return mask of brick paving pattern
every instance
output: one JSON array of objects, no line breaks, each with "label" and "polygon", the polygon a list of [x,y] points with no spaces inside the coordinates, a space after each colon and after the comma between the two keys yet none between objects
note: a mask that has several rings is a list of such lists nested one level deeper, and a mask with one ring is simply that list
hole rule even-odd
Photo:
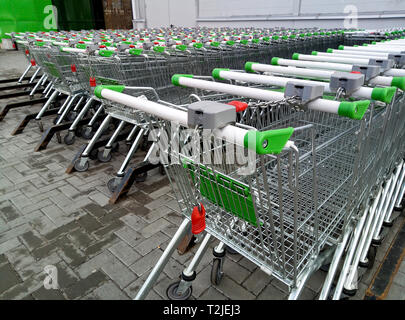
[{"label": "brick paving pattern", "polygon": [[[125,147],[108,163],[91,162],[89,172],[66,174],[65,170],[79,147],[85,140],[79,139],[71,146],[59,144],[54,137],[46,150],[39,152],[32,151],[42,135],[35,123],[30,123],[22,134],[11,137],[10,132],[21,118],[31,110],[38,110],[40,105],[12,110],[0,125],[0,299],[133,299],[181,222],[176,201],[167,178],[156,171],[149,175],[145,182],[135,184],[128,196],[114,205],[107,204],[110,194],[105,184],[118,168],[125,154]],[[286,299],[288,292],[286,286],[279,281],[267,275],[252,263],[239,255],[227,255],[224,266],[225,274],[219,286],[210,285],[210,276],[212,261],[212,252],[209,248],[197,270],[197,278],[194,282],[192,299]],[[180,273],[196,251],[195,247],[184,255],[174,254],[147,299],[167,299],[166,292],[168,285],[179,279]],[[315,299],[319,293],[326,273],[318,270],[309,280],[302,294],[301,299]],[[44,289],[43,282],[46,275],[43,268],[48,265],[55,265],[58,271],[58,289]],[[405,297],[405,266],[403,262],[393,287],[391,298]],[[378,260],[372,269],[364,276],[354,299],[362,299],[373,274],[379,265]],[[11,69],[1,62],[2,78],[18,75],[18,69]],[[13,53],[2,51],[0,55],[0,60],[7,58],[25,62]],[[51,119],[44,122],[45,129],[51,125]],[[377,260],[383,257],[384,253],[377,255]],[[7,101],[0,101],[1,108]],[[211,247],[218,242],[212,241]]]}]

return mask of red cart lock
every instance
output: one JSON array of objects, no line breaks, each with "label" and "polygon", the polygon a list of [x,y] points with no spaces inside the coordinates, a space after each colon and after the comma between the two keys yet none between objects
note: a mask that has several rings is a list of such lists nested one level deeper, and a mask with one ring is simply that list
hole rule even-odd
[{"label": "red cart lock", "polygon": [[236,112],[240,112],[245,111],[248,106],[248,104],[244,102],[238,101],[234,100],[236,101],[232,101],[227,104],[230,105],[231,105],[235,107],[236,111]]},{"label": "red cart lock", "polygon": [[94,77],[90,77],[89,79],[90,87],[95,87],[96,85],[96,79]]},{"label": "red cart lock", "polygon": [[77,69],[75,64],[71,64],[71,70],[73,73],[77,72]]},{"label": "red cart lock", "polygon": [[36,66],[36,63],[34,59],[30,59],[32,60],[30,61],[32,66]]},{"label": "red cart lock", "polygon": [[206,225],[205,218],[205,213],[206,215],[205,209],[202,203],[200,203],[200,206],[195,206],[193,209],[191,217],[192,229],[192,233],[194,234],[198,234],[205,230]]}]

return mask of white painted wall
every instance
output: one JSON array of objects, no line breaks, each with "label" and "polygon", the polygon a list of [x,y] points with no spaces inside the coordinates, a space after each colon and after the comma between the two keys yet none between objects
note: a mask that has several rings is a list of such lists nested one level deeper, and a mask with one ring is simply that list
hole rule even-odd
[{"label": "white painted wall", "polygon": [[217,27],[221,26],[240,27],[256,26],[261,27],[274,27],[299,28],[308,27],[343,28],[344,20],[351,12],[344,12],[346,5],[355,5],[359,15],[358,27],[372,29],[398,27],[405,27],[405,0],[273,0],[133,0],[137,3],[139,14],[136,19],[144,19],[146,27],[156,27],[173,25],[189,27],[198,26],[208,26]]}]

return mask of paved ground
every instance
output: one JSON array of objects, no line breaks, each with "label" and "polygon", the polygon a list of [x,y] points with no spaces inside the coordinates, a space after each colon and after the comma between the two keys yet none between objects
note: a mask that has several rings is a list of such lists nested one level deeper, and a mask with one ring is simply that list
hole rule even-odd
[{"label": "paved ground", "polygon": [[[120,165],[125,149],[121,146],[122,153],[114,156],[110,163],[102,164],[92,161],[89,172],[68,174],[63,173],[83,140],[78,140],[72,147],[57,143],[56,139],[52,140],[45,151],[35,153],[33,149],[41,136],[35,123],[30,124],[23,134],[12,137],[10,133],[20,118],[30,110],[38,110],[37,106],[11,111],[0,125],[0,299],[132,299],[137,292],[179,225],[181,218],[167,178],[155,172],[143,183],[136,184],[127,197],[115,205],[108,205],[109,193],[106,184]],[[288,290],[280,281],[266,275],[252,263],[238,255],[229,255],[224,266],[225,275],[220,285],[214,287],[209,283],[212,257],[209,250],[197,270],[198,274],[193,286],[193,299],[286,299]],[[166,299],[166,287],[176,280],[196,249],[194,248],[188,253],[180,256],[176,251],[147,299]],[[23,57],[12,52],[0,52],[0,72],[2,79],[17,75],[25,65]],[[377,260],[373,268],[366,273],[359,285],[359,289],[354,299],[362,298],[396,231],[397,222],[377,254]],[[308,282],[301,296],[302,299],[315,299],[327,273],[318,270]],[[405,266],[403,262],[387,299],[405,299]],[[44,268],[47,264],[57,266],[59,289],[44,289],[43,282],[45,277]],[[0,108],[7,101],[0,101]],[[44,125],[50,126],[50,119]]]}]

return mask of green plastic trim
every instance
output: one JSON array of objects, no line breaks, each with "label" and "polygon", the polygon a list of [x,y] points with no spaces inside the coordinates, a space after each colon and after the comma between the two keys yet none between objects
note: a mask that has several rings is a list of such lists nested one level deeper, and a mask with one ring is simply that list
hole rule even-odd
[{"label": "green plastic trim", "polygon": [[235,43],[235,41],[229,40],[230,41],[226,41],[226,44],[230,46],[233,46]]},{"label": "green plastic trim", "polygon": [[220,77],[220,72],[223,71],[228,71],[231,69],[223,68],[215,68],[214,70],[213,68],[212,74],[213,78],[220,80],[224,80],[224,79]]},{"label": "green plastic trim", "polygon": [[36,47],[37,46],[40,46],[41,47],[45,45],[45,42],[35,42]]},{"label": "green plastic trim", "polygon": [[220,43],[215,41],[213,42],[211,42],[210,45],[214,47],[219,47]]},{"label": "green plastic trim", "polygon": [[338,50],[344,50],[344,46],[343,45],[339,45]]},{"label": "green plastic trim", "polygon": [[185,51],[187,48],[187,46],[182,44],[181,45],[177,45],[176,48],[181,51]]},{"label": "green plastic trim", "polygon": [[86,44],[78,44],[80,43],[76,44],[76,48],[81,49],[86,49]]},{"label": "green plastic trim", "polygon": [[299,53],[293,53],[292,58],[294,60],[299,60]]},{"label": "green plastic trim", "polygon": [[277,57],[273,57],[271,60],[271,65],[276,65],[277,67],[278,63],[279,58]]},{"label": "green plastic trim", "polygon": [[266,36],[267,37],[263,37],[262,40],[266,42],[269,42],[270,41],[270,37]]},{"label": "green plastic trim", "polygon": [[114,55],[114,51],[106,50],[99,50],[99,55],[103,57],[112,57],[110,56]]},{"label": "green plastic trim", "polygon": [[276,154],[280,153],[286,144],[290,137],[294,131],[294,128],[289,127],[287,128],[265,131],[259,132],[261,131],[251,130],[247,132],[244,138],[244,145],[246,148],[253,149],[258,154]]},{"label": "green plastic trim", "polygon": [[311,55],[318,55],[318,51],[313,51],[312,50]]},{"label": "green plastic trim", "polygon": [[248,43],[248,40],[240,40],[240,44],[241,43],[245,45],[249,44]]},{"label": "green plastic trim", "polygon": [[101,92],[103,89],[107,89],[115,91],[121,93],[124,91],[125,87],[124,85],[99,85],[95,87],[94,92],[95,96],[101,99],[103,98],[101,94]]},{"label": "green plastic trim", "polygon": [[197,43],[197,42],[193,44],[193,47],[198,49],[203,47],[203,44],[201,43]]},{"label": "green plastic trim", "polygon": [[329,53],[333,53],[333,49],[332,48],[328,48],[326,52]]},{"label": "green plastic trim", "polygon": [[142,48],[133,48],[129,49],[129,54],[134,55],[138,55],[142,54],[143,50]]},{"label": "green plastic trim", "polygon": [[376,41],[372,41],[373,46],[374,45],[378,43]]},{"label": "green plastic trim", "polygon": [[288,36],[282,36],[283,41],[284,40],[288,39]]},{"label": "green plastic trim", "polygon": [[279,36],[272,36],[273,41],[274,40],[278,40],[279,38]]},{"label": "green plastic trim", "polygon": [[181,86],[179,82],[179,79],[182,77],[193,78],[193,75],[187,74],[174,74],[171,79],[172,84],[176,86]]},{"label": "green plastic trim", "polygon": [[368,44],[366,43],[361,44],[364,46],[368,46]]},{"label": "green plastic trim", "polygon": [[398,88],[404,91],[405,91],[405,77],[393,77],[393,79],[391,83],[391,86],[397,87]]},{"label": "green plastic trim", "polygon": [[161,53],[165,51],[165,47],[161,46],[156,46],[152,48],[154,49],[153,50],[156,52],[157,52]]},{"label": "green plastic trim", "polygon": [[377,88],[373,88],[371,98],[374,100],[381,101],[386,103],[390,103],[396,91],[396,87],[385,87],[383,88],[379,87],[375,87]]},{"label": "green plastic trim", "polygon": [[252,43],[255,43],[256,44],[260,42],[260,39],[252,39]]},{"label": "green plastic trim", "polygon": [[255,72],[252,67],[253,64],[257,64],[257,62],[246,62],[245,65],[245,71],[248,72]]},{"label": "green plastic trim", "polygon": [[112,43],[110,42],[104,42],[103,44],[108,47],[112,45]]},{"label": "green plastic trim", "polygon": [[340,116],[344,116],[353,119],[358,120],[362,119],[370,104],[370,100],[364,100],[360,101],[356,101],[352,102],[345,101],[341,102],[338,109],[338,113]]},{"label": "green plastic trim", "polygon": [[359,47],[359,45],[353,45],[353,47]]}]

